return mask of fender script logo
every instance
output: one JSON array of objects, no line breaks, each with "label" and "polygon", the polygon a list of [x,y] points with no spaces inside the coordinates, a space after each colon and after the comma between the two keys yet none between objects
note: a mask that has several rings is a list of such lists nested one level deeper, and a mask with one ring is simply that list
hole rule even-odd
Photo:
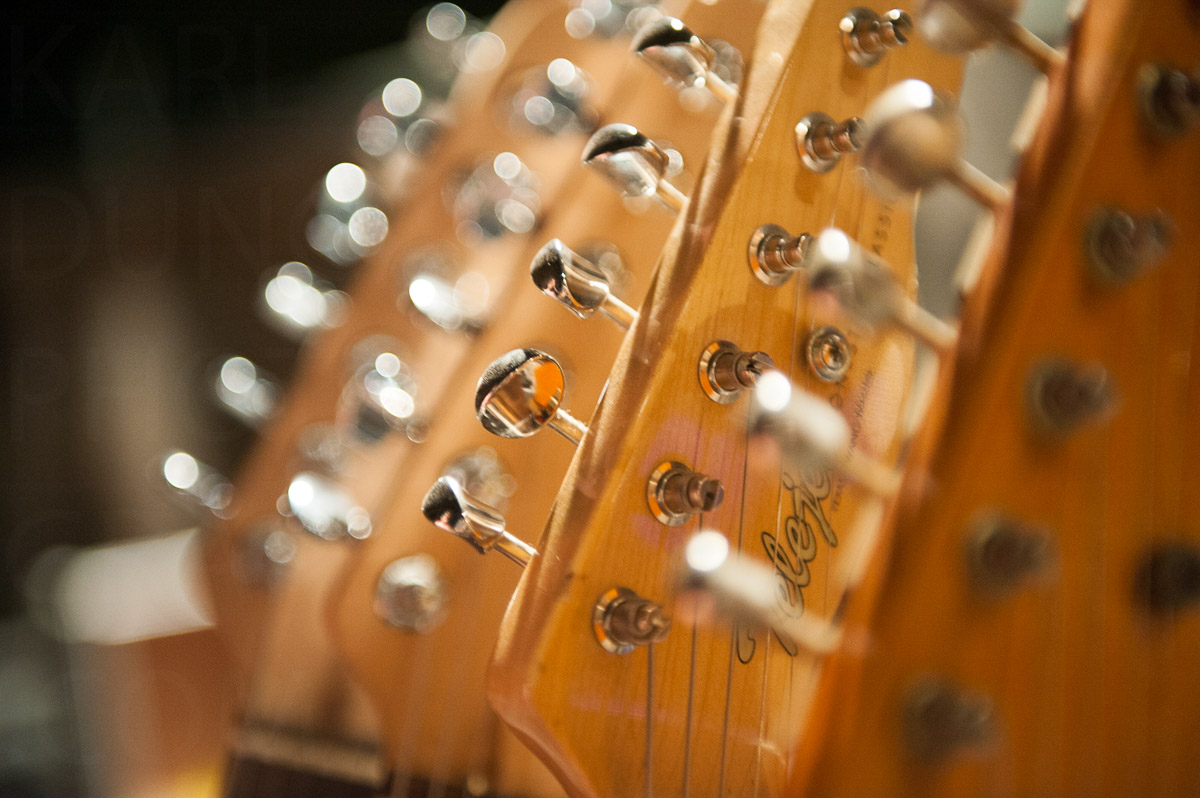
[{"label": "fender script logo", "polygon": [[[809,469],[799,481],[785,472],[781,478],[783,490],[791,495],[792,512],[784,519],[782,540],[766,530],[760,534],[766,555],[775,567],[779,603],[785,613],[797,617],[804,612],[803,588],[808,586],[811,580],[810,564],[816,557],[818,550],[818,534],[831,547],[837,546],[838,540],[821,502],[831,494],[831,478],[828,469]],[[737,644],[738,659],[743,663],[749,663],[756,649],[756,640],[750,631],[739,625]],[[789,656],[797,656],[796,647],[775,635]]]}]

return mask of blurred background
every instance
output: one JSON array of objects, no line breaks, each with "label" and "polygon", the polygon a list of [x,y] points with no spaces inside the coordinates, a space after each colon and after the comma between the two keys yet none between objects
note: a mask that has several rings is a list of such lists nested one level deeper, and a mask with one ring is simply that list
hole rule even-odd
[{"label": "blurred background", "polygon": [[[38,592],[64,548],[156,536],[202,523],[161,484],[161,457],[177,446],[232,477],[254,434],[215,407],[209,390],[215,362],[226,355],[244,354],[285,383],[300,348],[264,321],[261,293],[268,278],[283,262],[301,260],[335,287],[345,284],[351,265],[314,251],[310,223],[324,176],[333,164],[361,157],[355,125],[366,97],[401,75],[435,87],[451,78],[449,70],[423,76],[420,56],[400,43],[426,19],[421,3],[347,0],[334,4],[274,0],[253,4],[216,0],[194,5],[93,0],[89,2],[30,4],[9,12],[8,51],[0,150],[3,359],[0,555],[0,796],[106,795],[114,767],[162,752],[121,750],[123,740],[136,740],[142,690],[113,676],[150,654],[138,646],[107,649],[64,643]],[[1007,177],[1014,161],[1008,142],[1034,74],[1006,52],[989,52],[975,57],[963,101],[971,132],[970,159],[994,176]],[[978,214],[947,191],[927,197],[919,255],[927,305],[945,315],[955,308],[948,276]],[[158,682],[184,718],[220,689],[220,657],[201,646],[203,685],[192,675]],[[1023,21],[1052,42],[1062,37],[1064,4],[1054,0],[1027,8]],[[461,2],[467,13],[486,18],[499,2]],[[197,725],[192,740],[221,734],[220,727]]]}]

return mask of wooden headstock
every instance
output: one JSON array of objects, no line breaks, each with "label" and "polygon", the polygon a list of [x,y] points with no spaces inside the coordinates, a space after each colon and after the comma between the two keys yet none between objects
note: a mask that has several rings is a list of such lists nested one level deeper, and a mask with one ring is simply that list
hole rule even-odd
[{"label": "wooden headstock", "polygon": [[[795,236],[836,225],[893,268],[906,291],[914,289],[910,202],[884,203],[868,192],[850,155],[824,174],[808,168],[797,151],[796,125],[817,111],[838,122],[860,114],[875,95],[897,80],[917,76],[944,90],[957,85],[958,63],[913,40],[867,68],[848,57],[839,23],[849,9],[842,3],[771,5],[729,128],[713,146],[700,183],[661,262],[640,317],[627,336],[603,397],[556,501],[549,523],[504,620],[489,680],[489,696],[499,713],[553,770],[573,796],[779,794],[799,719],[813,684],[813,657],[770,634],[739,627],[708,628],[689,623],[676,604],[678,571],[685,539],[702,526],[722,530],[743,554],[773,564],[787,612],[831,618],[841,591],[839,557],[867,493],[838,472],[820,468],[804,471],[748,455],[747,396],[726,404],[709,398],[700,363],[715,342],[729,341],[747,353],[763,352],[792,380],[836,405],[852,428],[853,451],[888,463],[901,448],[900,407],[912,369],[913,343],[908,335],[880,329],[871,334],[827,302],[809,307],[804,279],[759,279],[748,258],[752,236],[766,223],[781,225]],[[648,482],[674,463],[722,483],[721,505],[668,525],[658,519]],[[805,360],[811,335],[833,325],[846,337],[852,364],[839,382],[823,382]],[[638,612],[649,626],[672,619],[660,643],[624,647],[607,635],[616,623],[637,624]]]},{"label": "wooden headstock", "polygon": [[[997,219],[996,242],[964,311],[960,354],[954,369],[943,374],[930,418],[915,442],[903,493],[889,528],[889,547],[847,609],[847,624],[870,636],[865,651],[841,653],[830,661],[802,741],[793,787],[796,794],[861,796],[1183,795],[1196,793],[1200,772],[1195,753],[1200,727],[1195,668],[1200,659],[1200,493],[1194,488],[1200,383],[1190,363],[1200,342],[1196,318],[1200,281],[1190,243],[1200,232],[1200,133],[1195,124],[1200,23],[1194,2],[1133,3],[1092,1],[1075,23],[1066,63],[1052,70],[1045,116],[1021,167],[1011,206]],[[1173,85],[1162,80],[1163,67],[1181,70]]]}]

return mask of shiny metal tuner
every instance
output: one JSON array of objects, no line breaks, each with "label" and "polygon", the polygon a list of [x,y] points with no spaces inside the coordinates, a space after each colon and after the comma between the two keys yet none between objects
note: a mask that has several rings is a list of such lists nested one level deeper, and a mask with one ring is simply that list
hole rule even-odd
[{"label": "shiny metal tuner", "polygon": [[994,209],[1007,203],[1009,196],[1006,190],[960,158],[964,133],[953,98],[922,81],[910,79],[894,85],[882,93],[872,104],[865,116],[867,131],[862,150],[862,163],[879,193],[889,198],[916,192],[941,180],[948,180],[985,207]]},{"label": "shiny metal tuner", "polygon": [[529,437],[546,425],[574,443],[578,444],[587,430],[586,426],[560,406],[565,387],[565,379],[561,366],[552,356],[535,349],[516,349],[494,360],[478,381],[475,399],[477,417],[486,430],[500,437],[509,438]]},{"label": "shiny metal tuner", "polygon": [[377,583],[373,609],[379,618],[400,630],[424,635],[436,628],[446,619],[448,599],[444,577],[434,558],[426,554],[416,554],[395,560],[384,568]]},{"label": "shiny metal tuner", "polygon": [[295,475],[289,484],[285,497],[287,509],[305,531],[325,540],[335,541],[367,538],[372,530],[372,523],[369,513],[339,484],[313,472],[302,472]]},{"label": "shiny metal tuner", "polygon": [[168,487],[192,510],[201,510],[220,518],[229,518],[233,496],[233,486],[227,478],[189,453],[179,450],[173,450],[161,458],[161,474]]},{"label": "shiny metal tuner", "polygon": [[670,629],[671,621],[665,614],[662,606],[640,596],[631,589],[624,587],[613,587],[600,596],[593,608],[592,624],[595,638],[606,651],[616,654],[628,654],[638,647],[663,641]]},{"label": "shiny metal tuner", "polygon": [[701,387],[707,396],[719,404],[730,404],[754,385],[759,376],[774,366],[773,360],[764,351],[745,352],[730,341],[718,340],[711,343],[702,351],[698,364],[698,374]]},{"label": "shiny metal tuner", "polygon": [[1112,207],[1103,207],[1094,214],[1087,233],[1086,253],[1093,277],[1101,284],[1115,286],[1126,284],[1161,261],[1172,243],[1173,225],[1164,212],[1156,210],[1147,214],[1135,215]]},{"label": "shiny metal tuner", "polygon": [[718,101],[726,105],[737,97],[737,89],[713,72],[717,57],[716,50],[690,30],[681,20],[671,17],[661,17],[644,25],[633,38],[632,50],[661,75],[669,85],[681,88],[706,87]]},{"label": "shiny metal tuner", "polygon": [[669,526],[676,526],[684,523],[695,514],[712,510],[720,505],[724,497],[724,488],[719,480],[694,471],[681,462],[666,459],[656,467],[647,481],[647,502],[652,514],[661,522]]},{"label": "shiny metal tuner", "polygon": [[889,50],[907,44],[913,27],[911,16],[901,9],[893,9],[881,15],[868,8],[858,7],[848,12],[838,23],[846,53],[855,64],[864,67],[875,66]]},{"label": "shiny metal tuner", "polygon": [[554,135],[567,131],[578,131],[589,133],[595,129],[599,114],[589,101],[591,82],[582,70],[566,58],[557,58],[546,65],[531,69],[514,92],[510,100],[511,118],[515,129],[530,129],[545,135]]},{"label": "shiny metal tuner", "polygon": [[422,503],[422,512],[434,525],[459,537],[484,554],[494,549],[519,565],[526,566],[537,551],[506,531],[504,518],[497,509],[468,494],[457,479],[451,476],[445,476],[438,479],[426,494]]},{"label": "shiny metal tuner", "polygon": [[560,239],[553,239],[541,248],[531,263],[530,271],[534,284],[544,293],[556,299],[579,318],[586,319],[598,310],[606,317],[623,329],[628,329],[637,318],[638,312],[611,293],[607,275],[598,267],[569,248]]},{"label": "shiny metal tuner", "polygon": [[863,247],[836,228],[828,228],[818,236],[809,250],[808,269],[810,290],[828,292],[850,313],[869,325],[892,324],[905,330],[930,348],[940,353],[948,352],[957,342],[957,334],[954,328],[923,309],[907,296],[889,268],[869,254]]},{"label": "shiny metal tuner", "polygon": [[612,183],[626,197],[645,197],[656,196],[673,211],[680,212],[686,203],[686,197],[666,179],[671,159],[664,150],[634,127],[626,124],[611,124],[602,127],[588,140],[582,155],[582,163],[596,170]]},{"label": "shiny metal tuner", "polygon": [[919,24],[923,37],[935,47],[949,53],[958,54],[978,49],[993,42],[1000,43],[1013,49],[1026,58],[1039,70],[1047,72],[1064,60],[1062,55],[1015,21],[1022,5],[1021,0],[925,0],[919,15]]},{"label": "shiny metal tuner", "polygon": [[279,391],[277,384],[246,357],[234,356],[223,360],[215,370],[216,374],[212,384],[215,397],[224,410],[253,429],[261,427],[273,414]]},{"label": "shiny metal tuner", "polygon": [[797,151],[806,167],[817,173],[825,173],[834,168],[844,154],[856,152],[862,148],[865,132],[865,127],[862,119],[853,116],[839,123],[824,113],[814,112],[803,117],[794,129]]},{"label": "shiny metal tuner", "polygon": [[765,284],[772,286],[782,285],[796,272],[802,270],[805,264],[805,256],[811,241],[811,236],[805,232],[793,237],[786,229],[774,224],[763,224],[752,233],[748,246],[748,261],[755,276]]}]

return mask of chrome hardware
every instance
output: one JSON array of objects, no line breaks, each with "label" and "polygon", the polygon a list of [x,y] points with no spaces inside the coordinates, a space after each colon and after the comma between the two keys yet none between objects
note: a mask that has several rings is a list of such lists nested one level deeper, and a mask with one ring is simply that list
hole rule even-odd
[{"label": "chrome hardware", "polygon": [[161,472],[164,480],[176,495],[182,498],[190,508],[203,510],[219,518],[229,518],[233,495],[233,486],[223,475],[185,451],[174,450],[162,457]]},{"label": "chrome hardware", "polygon": [[357,368],[343,391],[339,411],[339,429],[348,430],[355,441],[368,445],[378,443],[391,431],[406,432],[409,424],[414,418],[417,387],[408,367],[392,350],[387,339],[369,339],[360,345],[360,360],[367,361]]},{"label": "chrome hardware", "polygon": [[831,326],[822,326],[809,334],[805,347],[805,357],[814,374],[823,381],[833,383],[840,382],[845,376],[851,366],[851,353],[849,343],[840,330]]},{"label": "chrome hardware", "polygon": [[992,597],[1002,597],[1047,571],[1052,561],[1052,542],[1045,530],[1027,525],[1010,518],[989,513],[975,522],[970,529],[966,543],[966,558],[972,586],[980,593]]},{"label": "chrome hardware", "polygon": [[325,540],[362,539],[368,537],[373,529],[369,513],[361,506],[338,484],[315,473],[301,472],[293,477],[287,489],[285,506],[290,515],[296,519],[304,530]]},{"label": "chrome hardware", "polygon": [[443,577],[435,560],[427,554],[415,554],[391,562],[383,570],[377,583],[373,607],[376,616],[402,631],[424,634],[436,628],[446,619],[448,598]]},{"label": "chrome hardware", "polygon": [[347,465],[351,454],[344,433],[333,424],[315,423],[303,428],[298,435],[297,444],[297,452],[309,468],[328,475],[337,475],[342,473]]},{"label": "chrome hardware", "polygon": [[1195,545],[1178,541],[1164,541],[1155,545],[1145,556],[1135,575],[1135,595],[1146,610],[1159,615],[1168,615],[1194,609],[1200,604],[1200,550]]},{"label": "chrome hardware", "polygon": [[679,88],[706,87],[719,102],[727,104],[736,99],[737,89],[718,76],[714,70],[718,55],[715,49],[691,31],[681,20],[671,17],[661,17],[644,25],[634,37],[631,49],[664,78],[667,84]]},{"label": "chrome hardware", "polygon": [[1047,72],[1064,61],[1062,55],[1014,20],[1021,7],[1021,0],[926,0],[918,17],[922,35],[932,46],[952,54],[959,54],[978,49],[992,42],[1000,43],[1014,50],[1027,59],[1041,72]]},{"label": "chrome hardware", "polygon": [[400,307],[405,305],[405,299],[425,319],[448,332],[462,332],[472,336],[485,329],[490,311],[491,287],[487,277],[478,271],[462,271],[449,254],[434,247],[419,251],[406,259],[399,271],[402,283],[402,296],[397,300]]},{"label": "chrome hardware", "polygon": [[494,549],[523,568],[537,552],[532,548],[507,532],[502,514],[495,508],[477,499],[466,492],[458,480],[451,476],[443,476],[437,480],[424,497],[421,509],[428,520],[438,527],[466,541],[483,555]]},{"label": "chrome hardware", "polygon": [[658,15],[656,0],[607,0],[603,2],[595,2],[591,0],[573,0],[571,9],[565,17],[565,29],[572,38],[582,39],[594,36],[609,39],[638,29],[645,20]]},{"label": "chrome hardware", "polygon": [[567,131],[591,132],[596,126],[598,114],[588,101],[591,86],[586,74],[566,58],[556,58],[544,67],[537,67],[529,71],[520,85],[513,93],[510,102],[512,127],[530,129],[546,135],[554,135]]},{"label": "chrome hardware", "polygon": [[878,63],[888,50],[907,44],[913,27],[911,16],[898,8],[880,15],[868,8],[858,7],[848,12],[838,23],[846,53],[855,64],[864,67],[871,67]]},{"label": "chrome hardware", "polygon": [[597,310],[623,329],[628,329],[637,318],[637,311],[610,293],[607,275],[599,268],[566,246],[558,239],[553,239],[541,248],[531,263],[530,271],[534,284],[544,293],[556,299],[579,318],[585,319]]},{"label": "chrome hardware", "polygon": [[606,651],[616,654],[628,654],[638,646],[649,645],[664,640],[672,622],[664,615],[662,606],[638,596],[634,591],[624,587],[616,587],[608,590],[598,598],[593,610],[592,623],[596,639]]},{"label": "chrome hardware", "polygon": [[485,446],[481,446],[474,450],[458,455],[443,469],[443,474],[454,478],[467,493],[503,512],[509,500],[515,493],[517,486],[516,480],[506,469],[492,448]]},{"label": "chrome hardware", "polygon": [[1027,384],[1027,400],[1032,422],[1040,432],[1053,436],[1061,436],[1072,432],[1084,424],[1104,417],[1115,407],[1115,389],[1107,370],[1098,364],[1083,364],[1059,358],[1050,358],[1037,363],[1031,371]]},{"label": "chrome hardware", "polygon": [[266,309],[272,312],[269,318],[288,333],[301,333],[320,327],[337,327],[344,318],[350,300],[346,294],[315,278],[310,268],[300,262],[289,262],[280,267],[272,278],[265,284],[263,295]]},{"label": "chrome hardware", "polygon": [[275,524],[267,523],[255,527],[241,542],[240,547],[238,565],[245,580],[251,585],[268,588],[272,587],[282,580],[295,556],[297,546],[291,535]]},{"label": "chrome hardware", "polygon": [[967,691],[939,678],[927,678],[910,688],[903,706],[905,738],[910,751],[917,759],[927,764],[937,764],[962,751],[983,746],[992,740],[995,734],[994,704],[987,696]]},{"label": "chrome hardware", "polygon": [[892,496],[899,488],[899,475],[880,462],[864,457],[851,448],[851,432],[843,417],[828,402],[794,386],[785,375],[777,371],[768,371],[759,378],[754,389],[750,406],[750,426],[752,437],[761,443],[768,443],[772,446],[765,450],[799,469],[818,468],[835,468],[877,495]]},{"label": "chrome hardware", "polygon": [[1171,243],[1172,226],[1167,216],[1159,210],[1139,217],[1113,208],[1103,208],[1094,214],[1087,232],[1086,252],[1094,277],[1102,283],[1113,285],[1125,284],[1161,260]]},{"label": "chrome hardware", "polygon": [[913,193],[943,179],[949,181],[977,202],[991,209],[1007,204],[1009,191],[960,158],[963,135],[962,125],[951,97],[922,81],[909,79],[897,84],[884,91],[872,104],[864,117],[867,130],[862,149],[862,162],[878,192],[887,197]]},{"label": "chrome hardware", "polygon": [[946,352],[954,346],[958,336],[955,329],[923,309],[907,296],[888,267],[868,254],[864,248],[835,227],[822,232],[809,248],[807,260],[810,290],[831,293],[845,310],[870,326],[886,323],[900,327],[935,351]]},{"label": "chrome hardware", "polygon": [[664,150],[632,126],[625,124],[610,124],[599,129],[586,143],[582,156],[582,163],[595,169],[614,185],[625,197],[657,197],[672,210],[680,213],[686,203],[686,196],[666,180],[671,158]]},{"label": "chrome hardware", "polygon": [[729,341],[718,340],[711,343],[702,351],[698,365],[698,375],[702,390],[714,401],[721,404],[733,403],[745,390],[753,387],[759,376],[774,366],[772,359],[764,352],[745,352]]},{"label": "chrome hardware", "polygon": [[272,415],[278,395],[278,386],[260,371],[251,361],[243,357],[237,356],[224,359],[217,369],[213,385],[214,394],[221,407],[249,427],[256,429],[263,425]]},{"label": "chrome hardware", "polygon": [[343,162],[332,167],[327,173],[318,196],[318,212],[309,220],[305,230],[305,238],[313,248],[335,263],[345,266],[358,261],[386,239],[389,228],[388,218],[382,207],[382,190],[371,181],[364,170],[355,163]]},{"label": "chrome hardware", "polygon": [[560,406],[565,387],[565,380],[561,365],[551,356],[536,349],[517,349],[497,358],[482,375],[478,383],[475,398],[477,417],[486,430],[500,437],[509,438],[529,437],[545,426],[550,427],[573,443],[578,444],[587,430],[586,426]]},{"label": "chrome hardware", "polygon": [[668,460],[661,463],[654,469],[647,481],[647,501],[652,514],[660,521],[669,526],[676,526],[684,523],[696,513],[710,511],[719,506],[724,498],[724,490],[720,480],[695,472],[682,463]]},{"label": "chrome hardware", "polygon": [[465,243],[473,244],[482,239],[495,239],[507,234],[524,234],[533,230],[537,223],[541,210],[535,174],[512,152],[504,152],[480,163],[460,181],[456,188],[448,196],[448,204],[455,218],[458,238]]},{"label": "chrome hardware", "polygon": [[795,127],[795,138],[797,151],[806,167],[817,173],[827,173],[838,163],[842,155],[855,152],[861,149],[865,132],[863,120],[857,117],[851,117],[839,123],[827,115],[818,111],[804,116]]},{"label": "chrome hardware", "polygon": [[685,548],[685,569],[682,582],[685,591],[702,593],[704,598],[697,602],[695,609],[702,618],[713,612],[722,616],[772,629],[787,643],[818,654],[828,654],[838,649],[843,640],[842,630],[824,619],[803,615],[794,615],[784,610],[780,602],[780,584],[777,570],[749,558],[731,556],[728,540],[718,531],[701,531],[690,539]]},{"label": "chrome hardware", "polygon": [[1195,128],[1200,119],[1200,72],[1190,75],[1178,69],[1162,64],[1150,64],[1142,67],[1139,76],[1139,99],[1143,122],[1152,133],[1161,138],[1172,138],[1182,135]]},{"label": "chrome hardware", "polygon": [[806,232],[793,237],[782,227],[772,224],[764,224],[757,228],[751,236],[748,247],[748,259],[753,273],[764,283],[771,286],[783,285],[793,273],[804,267],[807,250],[812,237]]}]

